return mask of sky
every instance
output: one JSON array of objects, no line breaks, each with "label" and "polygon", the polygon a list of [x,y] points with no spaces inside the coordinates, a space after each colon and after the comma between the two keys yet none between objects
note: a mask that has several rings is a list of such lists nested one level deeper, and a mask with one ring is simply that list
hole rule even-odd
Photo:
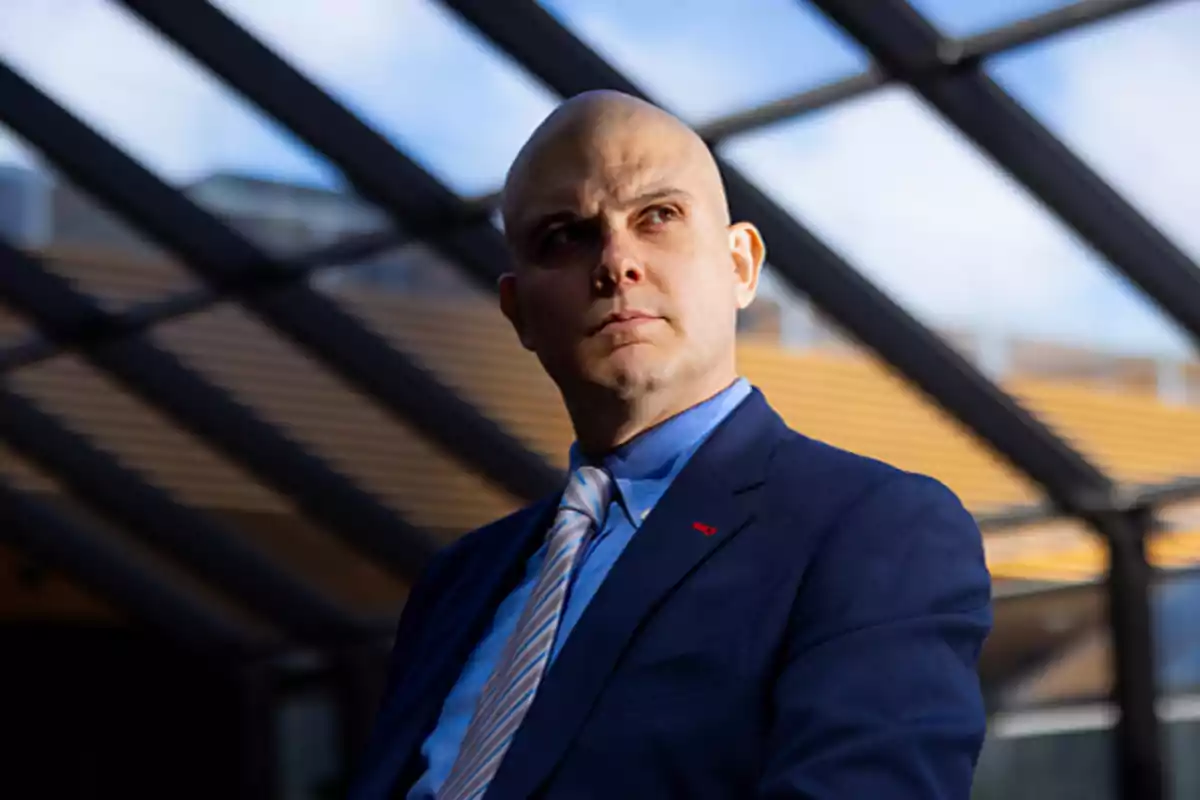
[{"label": "sky", "polygon": [[[1077,343],[1126,352],[1187,354],[1184,337],[1070,231],[918,98],[903,88],[891,88],[728,141],[720,152],[806,225],[927,323]],[[557,101],[555,95],[434,0],[214,0],[217,5],[450,186],[466,196],[495,190],[519,145]],[[180,185],[227,170],[318,185],[340,186],[338,172],[111,0],[4,0],[0,58],[168,180]],[[987,72],[1190,255],[1200,260],[1200,79],[1200,0],[1174,0],[989,61]],[[631,0],[544,0],[546,8],[660,103],[693,125],[858,72],[869,63],[862,51],[819,14],[796,0],[681,0],[657,4]],[[912,0],[947,35],[962,36],[1063,5],[1063,0]],[[31,151],[0,127],[0,163],[33,164]]]}]

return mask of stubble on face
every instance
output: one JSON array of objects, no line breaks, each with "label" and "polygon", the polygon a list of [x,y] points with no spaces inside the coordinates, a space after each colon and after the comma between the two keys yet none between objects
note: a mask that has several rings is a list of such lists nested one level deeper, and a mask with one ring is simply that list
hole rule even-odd
[{"label": "stubble on face", "polygon": [[589,395],[606,396],[627,404],[672,390],[704,392],[706,382],[720,388],[734,377],[733,340],[737,311],[726,199],[719,171],[706,145],[689,127],[654,106],[618,93],[595,92],[568,100],[535,132],[514,163],[505,186],[502,209],[516,268],[507,310],[525,346],[534,351],[562,391],[569,407]]}]

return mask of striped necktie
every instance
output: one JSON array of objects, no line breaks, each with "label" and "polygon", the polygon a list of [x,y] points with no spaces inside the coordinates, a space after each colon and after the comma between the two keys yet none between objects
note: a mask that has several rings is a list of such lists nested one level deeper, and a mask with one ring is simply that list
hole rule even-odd
[{"label": "striped necktie", "polygon": [[612,479],[606,471],[585,465],[573,472],[563,495],[554,522],[547,535],[547,553],[532,592],[523,609],[516,627],[482,693],[452,769],[437,796],[438,800],[475,800],[485,793],[532,702],[549,661],[573,570],[589,534],[603,525],[612,490]]}]

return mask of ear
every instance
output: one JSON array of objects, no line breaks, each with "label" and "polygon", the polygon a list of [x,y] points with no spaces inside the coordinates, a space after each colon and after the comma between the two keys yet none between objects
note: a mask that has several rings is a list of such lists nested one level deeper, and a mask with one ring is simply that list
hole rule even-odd
[{"label": "ear", "polygon": [[739,310],[747,308],[755,297],[761,271],[766,255],[765,243],[758,229],[750,222],[739,222],[729,226],[729,242],[735,273],[736,283],[735,290]]},{"label": "ear", "polygon": [[528,338],[528,333],[521,314],[517,286],[517,276],[512,272],[502,274],[498,281],[498,292],[501,311],[513,327],[517,334],[522,346],[529,350],[533,349],[532,341]]}]

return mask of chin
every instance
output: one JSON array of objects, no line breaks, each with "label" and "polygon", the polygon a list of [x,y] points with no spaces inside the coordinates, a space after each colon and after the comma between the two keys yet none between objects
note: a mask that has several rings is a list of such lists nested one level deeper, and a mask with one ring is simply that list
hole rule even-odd
[{"label": "chin", "polygon": [[669,365],[660,358],[649,357],[649,353],[639,354],[631,352],[636,348],[630,347],[616,351],[593,372],[594,383],[602,386],[622,398],[636,397],[665,384],[670,382],[672,371]]}]

